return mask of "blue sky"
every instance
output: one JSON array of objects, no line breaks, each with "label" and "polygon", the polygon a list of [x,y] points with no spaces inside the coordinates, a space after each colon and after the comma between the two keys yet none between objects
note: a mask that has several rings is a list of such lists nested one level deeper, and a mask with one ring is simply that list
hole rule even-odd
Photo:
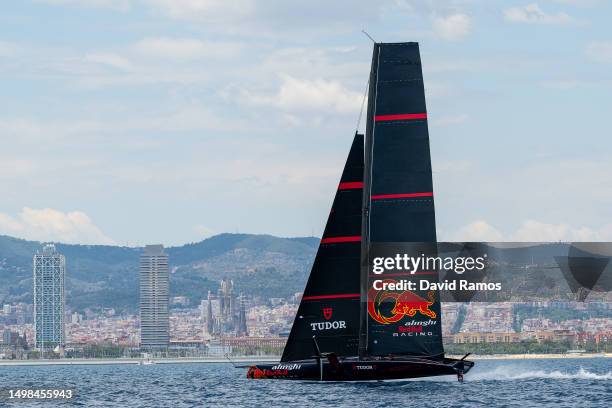
[{"label": "blue sky", "polygon": [[612,240],[611,128],[612,104],[612,3],[602,0],[485,1],[481,0],[292,2],[277,0],[37,0],[4,3],[0,24],[0,233],[32,239],[87,243],[138,244],[161,242],[172,245],[195,241],[220,232],[268,233],[283,236],[320,235],[351,140],[369,70],[372,44],[359,30],[365,27],[377,41],[420,41],[429,117],[439,236],[447,240]]}]

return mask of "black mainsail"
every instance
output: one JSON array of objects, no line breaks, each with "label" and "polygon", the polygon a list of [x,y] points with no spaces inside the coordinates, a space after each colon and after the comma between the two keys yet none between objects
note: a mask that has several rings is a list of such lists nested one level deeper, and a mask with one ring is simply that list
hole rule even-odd
[{"label": "black mainsail", "polygon": [[364,159],[364,136],[356,133],[353,141],[315,260],[285,348],[281,360],[285,362],[313,358],[313,335],[317,340],[320,348],[326,352],[332,352],[339,356],[356,356],[358,346],[360,286],[359,282],[362,202]]},{"label": "black mainsail", "polygon": [[[365,156],[363,231],[362,254],[367,257],[372,246],[383,243],[436,242],[436,235],[432,175],[423,79],[418,43],[387,43],[374,45],[368,102]],[[436,293],[423,293],[406,291],[402,293],[382,293],[371,290],[374,278],[392,280],[425,277],[407,274],[370,275],[368,258],[363,260],[361,275],[363,301],[361,307],[360,357],[399,354],[427,357],[443,357],[439,300]],[[438,282],[437,272],[422,272],[430,275],[425,278]]]}]

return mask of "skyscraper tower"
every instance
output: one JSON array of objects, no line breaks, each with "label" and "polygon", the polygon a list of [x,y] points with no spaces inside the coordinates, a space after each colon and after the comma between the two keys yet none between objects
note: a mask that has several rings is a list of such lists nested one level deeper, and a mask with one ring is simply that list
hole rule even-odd
[{"label": "skyscraper tower", "polygon": [[144,349],[160,349],[167,348],[169,343],[169,277],[168,256],[163,250],[163,245],[147,245],[140,257],[140,314],[141,336],[140,347]]},{"label": "skyscraper tower", "polygon": [[210,290],[208,292],[207,307],[207,311],[206,326],[208,335],[212,335],[214,332],[213,308],[212,303],[212,296]]},{"label": "skyscraper tower", "polygon": [[35,335],[35,346],[43,353],[48,350],[52,350],[57,347],[63,347],[65,343],[65,323],[64,319],[65,309],[65,272],[66,264],[65,257],[57,251],[53,244],[47,244],[33,256],[33,288]]}]

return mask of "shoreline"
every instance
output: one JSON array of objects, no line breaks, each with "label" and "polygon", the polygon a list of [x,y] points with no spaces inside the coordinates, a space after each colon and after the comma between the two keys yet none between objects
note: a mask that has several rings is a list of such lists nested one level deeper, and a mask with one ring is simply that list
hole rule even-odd
[{"label": "shoreline", "polygon": [[[138,365],[142,364],[144,360],[140,358],[117,358],[115,359],[64,359],[42,360],[0,360],[0,366],[38,366],[49,365],[53,366],[58,365]],[[483,355],[469,355],[468,360],[527,360],[550,359],[578,359],[601,358],[612,358],[612,353],[582,353],[580,354],[505,354]],[[233,357],[231,362],[227,358],[221,357],[195,358],[171,358],[149,359],[155,364],[166,364],[223,363],[228,364],[232,363],[243,364],[267,362],[278,362],[281,356],[255,357],[242,356],[244,357]],[[460,358],[464,356],[452,355],[446,357],[455,358]]]},{"label": "shoreline", "polygon": [[[534,359],[532,360],[543,359],[578,359],[601,358],[612,358],[612,353],[580,353],[576,354],[558,353],[545,354],[541,353],[533,354],[502,354],[480,355],[477,354],[471,355],[466,359],[471,360],[520,360],[524,359],[527,360]],[[448,354],[447,357],[460,359],[464,355],[456,355]]]},{"label": "shoreline", "polygon": [[62,359],[40,360],[0,360],[0,366],[31,366],[54,365],[144,365],[159,364],[203,363],[224,363],[229,364],[233,363],[242,364],[268,362],[278,362],[281,356],[255,357],[232,357],[230,362],[226,357],[218,356],[220,357],[184,358],[151,358],[147,359],[139,358],[117,358],[95,359]]}]

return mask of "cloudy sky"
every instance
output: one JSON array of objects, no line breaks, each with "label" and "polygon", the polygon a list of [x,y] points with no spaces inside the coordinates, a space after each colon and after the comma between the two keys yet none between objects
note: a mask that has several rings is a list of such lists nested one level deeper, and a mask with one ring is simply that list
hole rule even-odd
[{"label": "cloudy sky", "polygon": [[30,239],[85,243],[138,244],[157,242],[173,245],[195,241],[220,232],[268,233],[283,236],[320,235],[353,134],[369,70],[372,44],[360,31],[364,27],[378,41],[420,41],[429,113],[439,238],[451,240],[612,240],[612,48],[611,3],[604,0],[485,1],[481,0],[396,1],[176,0],[27,0],[3,4],[0,29],[0,233]]}]

